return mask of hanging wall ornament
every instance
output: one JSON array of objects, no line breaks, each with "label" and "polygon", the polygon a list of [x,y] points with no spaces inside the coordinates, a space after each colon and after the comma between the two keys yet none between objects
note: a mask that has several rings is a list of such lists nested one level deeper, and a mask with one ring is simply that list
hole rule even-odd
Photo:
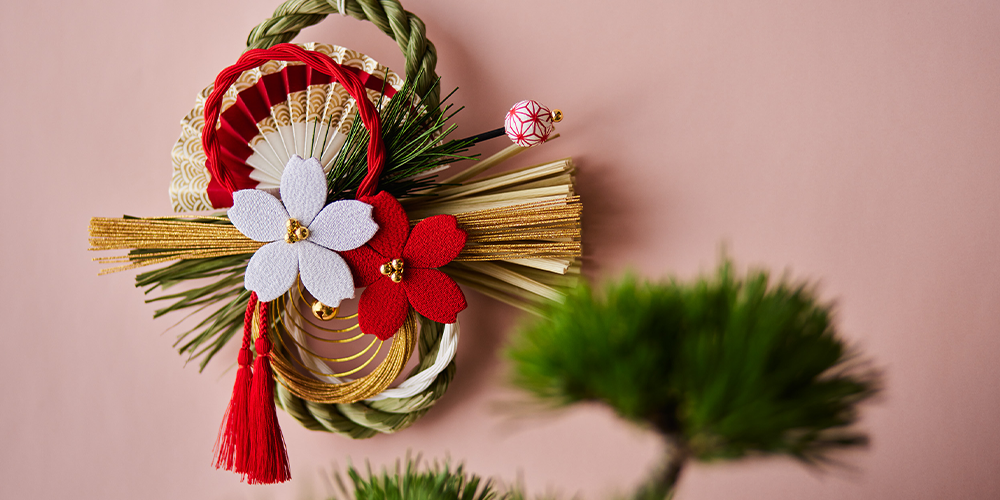
[{"label": "hanging wall ornament", "polygon": [[[458,315],[467,305],[459,284],[531,312],[547,301],[559,300],[579,276],[581,203],[574,190],[575,169],[570,158],[484,175],[526,149],[555,138],[552,125],[563,116],[533,101],[520,101],[508,113],[501,129],[453,141],[450,105],[442,105],[435,69],[436,55],[420,20],[393,1],[348,1],[318,5],[292,0],[252,31],[246,52],[197,96],[194,109],[181,121],[181,135],[174,148],[170,195],[175,211],[203,213],[160,217],[93,218],[90,225],[91,250],[129,250],[126,255],[94,259],[112,265],[100,274],[162,264],[137,276],[137,285],[167,305],[156,312],[201,312],[200,321],[177,339],[179,351],[205,364],[235,336],[241,335],[236,381],[215,448],[215,466],[239,473],[249,483],[271,483],[289,480],[289,467],[275,405],[309,428],[360,438],[403,430],[425,413],[444,394],[455,371],[454,358],[459,336]],[[362,54],[329,44],[285,44],[303,28],[334,12],[370,20],[397,41],[406,56],[406,80]],[[463,155],[472,144],[506,134],[516,143],[481,161]],[[451,162],[477,160],[457,174],[445,175]],[[337,345],[347,354],[332,356],[321,352],[324,345]],[[414,352],[420,357],[412,371],[402,374]]]}]

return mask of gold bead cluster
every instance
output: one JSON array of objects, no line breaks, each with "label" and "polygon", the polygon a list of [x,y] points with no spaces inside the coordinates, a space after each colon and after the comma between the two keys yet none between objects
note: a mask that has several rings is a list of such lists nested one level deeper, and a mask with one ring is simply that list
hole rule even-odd
[{"label": "gold bead cluster", "polygon": [[381,275],[389,276],[392,281],[399,284],[403,278],[404,262],[401,258],[397,258],[388,263],[382,265],[380,268]]},{"label": "gold bead cluster", "polygon": [[307,239],[310,234],[308,227],[303,226],[299,221],[293,218],[289,218],[286,223],[287,232],[285,236],[285,241],[288,243],[295,243]]}]

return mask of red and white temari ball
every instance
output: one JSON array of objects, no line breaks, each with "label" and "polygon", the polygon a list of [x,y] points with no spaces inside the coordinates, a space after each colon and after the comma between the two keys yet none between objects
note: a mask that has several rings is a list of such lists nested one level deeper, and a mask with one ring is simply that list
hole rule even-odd
[{"label": "red and white temari ball", "polygon": [[522,147],[530,147],[545,141],[554,129],[550,110],[546,107],[533,100],[524,100],[515,104],[508,112],[505,119],[505,130],[508,137],[516,144]]}]

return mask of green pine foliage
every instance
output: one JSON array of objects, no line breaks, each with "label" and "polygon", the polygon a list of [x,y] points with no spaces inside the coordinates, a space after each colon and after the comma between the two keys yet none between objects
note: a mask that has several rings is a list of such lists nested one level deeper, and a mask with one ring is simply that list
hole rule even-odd
[{"label": "green pine foliage", "polygon": [[[434,176],[419,176],[428,171],[457,160],[475,158],[461,155],[473,144],[472,140],[445,140],[457,126],[448,122],[461,108],[452,112],[452,104],[444,104],[451,95],[446,96],[439,107],[427,107],[424,100],[430,92],[422,96],[416,95],[412,83],[408,80],[387,103],[378,102],[383,144],[386,151],[385,165],[379,180],[379,189],[387,192],[397,199],[413,196],[414,192],[435,186]],[[356,190],[368,171],[367,149],[370,135],[360,118],[356,116],[338,156],[328,175],[328,203],[341,199],[354,199]]]},{"label": "green pine foliage", "polygon": [[850,428],[858,419],[857,405],[877,392],[878,374],[867,367],[836,334],[831,305],[818,301],[811,286],[772,280],[766,271],[753,271],[743,278],[735,276],[730,262],[723,262],[716,275],[687,283],[672,280],[650,284],[629,276],[598,291],[584,285],[574,290],[564,303],[549,305],[542,318],[524,326],[509,348],[515,383],[549,404],[558,406],[591,400],[605,402],[624,418],[649,424],[682,447],[682,454],[704,460],[741,457],[750,454],[787,454],[812,463],[826,459],[832,449],[866,443],[865,435]]},{"label": "green pine foliage", "polygon": [[466,473],[462,465],[452,468],[450,464],[421,467],[418,459],[408,459],[404,468],[400,463],[396,463],[396,470],[392,472],[384,470],[380,473],[374,473],[369,466],[365,476],[353,466],[347,469],[347,474],[350,479],[352,487],[347,487],[339,474],[335,476],[341,491],[339,495],[334,496],[329,500],[521,500],[525,497],[518,491],[499,492],[489,480],[484,480],[477,475]]},{"label": "green pine foliage", "polygon": [[192,314],[205,310],[209,311],[208,315],[193,327],[179,334],[174,345],[182,355],[187,355],[189,360],[200,359],[199,368],[203,370],[212,357],[237,333],[242,331],[244,314],[251,293],[243,287],[243,276],[252,253],[214,258],[181,260],[161,268],[141,273],[136,276],[136,287],[144,288],[147,295],[157,291],[164,292],[177,285],[184,285],[182,291],[163,294],[147,299],[147,303],[167,301],[168,305],[155,310],[154,318],[173,312],[184,311]]}]

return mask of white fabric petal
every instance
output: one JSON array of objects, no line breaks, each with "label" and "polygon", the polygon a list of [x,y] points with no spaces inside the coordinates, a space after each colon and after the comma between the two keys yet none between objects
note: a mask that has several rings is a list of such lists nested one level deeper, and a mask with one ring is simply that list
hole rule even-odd
[{"label": "white fabric petal", "polygon": [[270,243],[257,250],[248,263],[244,279],[244,285],[246,289],[256,292],[260,301],[268,302],[279,297],[291,288],[298,275],[298,265],[299,257],[295,247],[308,243],[302,242],[290,244],[282,240]]},{"label": "white fabric petal", "polygon": [[335,251],[346,251],[355,249],[363,245],[377,232],[379,228],[372,218],[372,206],[356,200],[340,200],[327,205],[315,218],[309,228],[310,232],[309,241]]},{"label": "white fabric petal", "polygon": [[322,168],[317,159],[311,157],[305,160],[296,155],[289,160],[283,172],[280,187],[281,200],[290,217],[296,219],[304,226],[309,226],[325,204],[327,192],[326,178]]},{"label": "white fabric petal", "polygon": [[337,253],[308,241],[301,241],[295,245],[298,251],[299,268],[303,285],[315,298],[324,304],[334,307],[338,306],[342,300],[354,297],[355,290],[353,276],[346,262]]},{"label": "white fabric petal", "polygon": [[273,196],[262,191],[254,189],[238,190],[233,193],[233,205],[227,212],[230,220],[237,229],[247,237],[260,242],[269,242],[283,239],[287,231],[285,226],[289,216],[281,202]]}]

